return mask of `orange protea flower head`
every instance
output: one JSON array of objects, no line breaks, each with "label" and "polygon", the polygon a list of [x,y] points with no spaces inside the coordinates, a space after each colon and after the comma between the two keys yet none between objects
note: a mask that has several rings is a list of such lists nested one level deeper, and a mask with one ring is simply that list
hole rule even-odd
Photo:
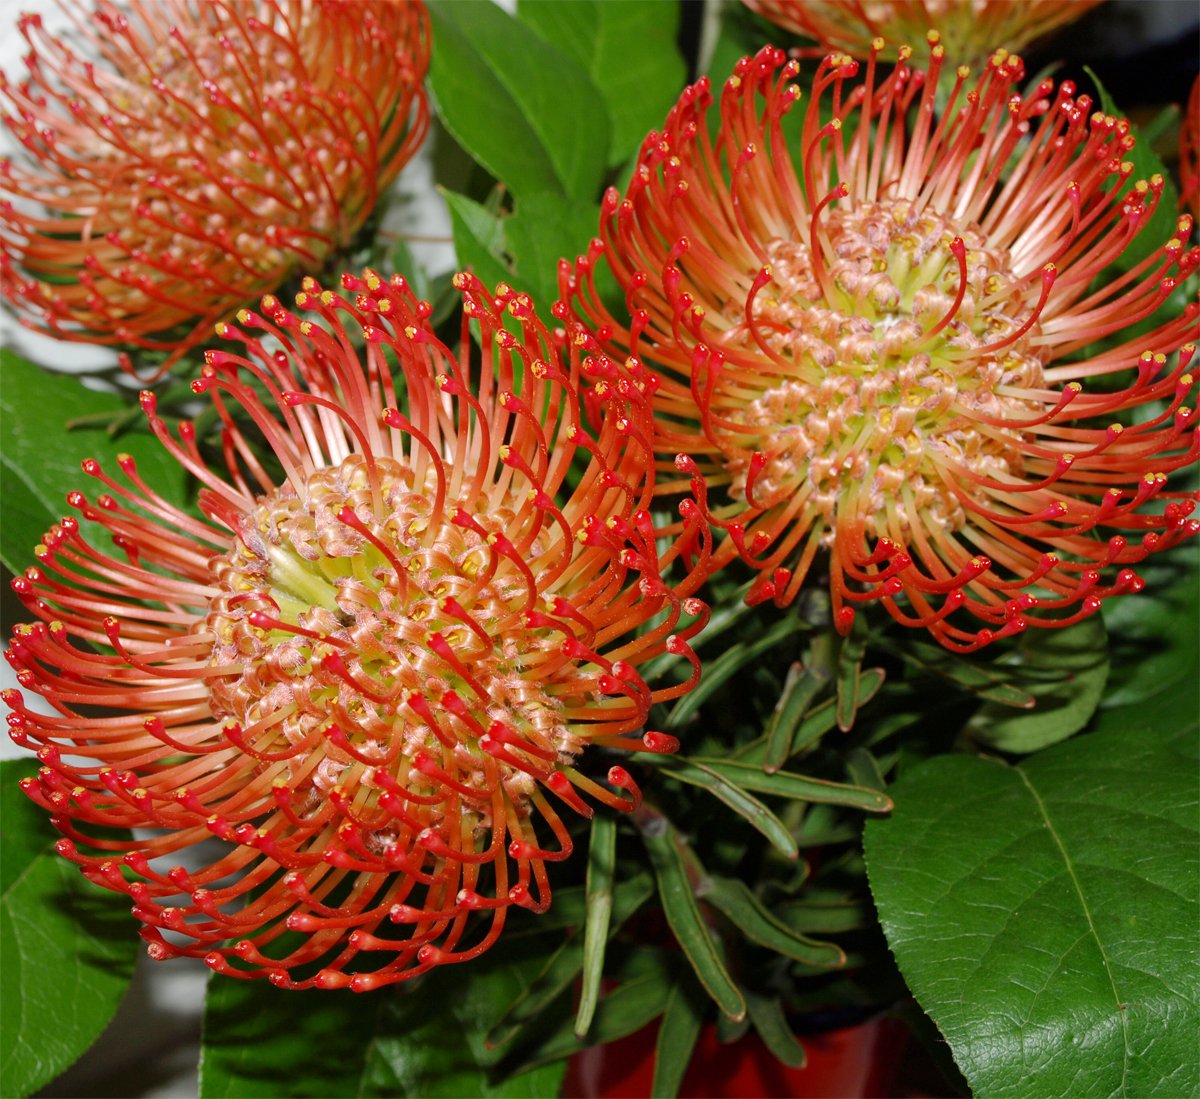
[{"label": "orange protea flower head", "polygon": [[1200,76],[1193,83],[1181,123],[1179,147],[1180,187],[1180,205],[1196,218],[1200,218]]},{"label": "orange protea flower head", "polygon": [[921,47],[931,29],[940,32],[942,44],[951,56],[969,64],[984,61],[997,46],[1016,51],[1087,12],[1102,0],[743,0],[748,7],[790,32],[817,40],[825,49],[845,52],[864,60],[872,55],[872,42],[881,37],[885,42],[882,57],[895,61],[899,44]]},{"label": "orange protea flower head", "polygon": [[[542,911],[551,901],[546,865],[572,851],[561,807],[589,816],[591,798],[626,811],[640,802],[634,779],[618,764],[599,782],[585,747],[672,751],[673,738],[643,730],[651,702],[685,693],[699,665],[687,642],[705,618],[704,606],[665,581],[650,519],[649,376],[640,368],[589,357],[540,323],[527,297],[459,276],[466,315],[460,354],[439,343],[403,279],[344,276],[344,296],[307,279],[295,314],[271,297],[221,333],[238,346],[210,353],[196,392],[208,394],[222,423],[223,475],[204,461],[190,422],[172,432],[143,394],[153,433],[202,484],[199,519],[179,511],[154,491],[127,457],[116,474],[85,461],[103,494],[68,498],[87,523],[68,517],[50,531],[14,590],[39,622],[17,628],[9,653],[21,685],[44,696],[55,715],[34,713],[16,690],[6,694],[12,738],[37,752],[43,768],[24,786],[64,834],[58,849],[96,883],[130,895],[152,957],[200,956],[216,971],[297,987],[370,989],[478,955],[498,937],[511,904]],[[652,692],[638,667],[664,650],[691,662],[690,680]],[[104,530],[115,548],[84,534],[89,523]],[[270,448],[265,458],[250,444],[257,434]],[[108,828],[147,829],[118,839]]]},{"label": "orange protea flower head", "polygon": [[27,78],[16,84],[0,76],[5,125],[23,149],[15,160],[0,160],[0,192],[3,196],[4,294],[27,326],[64,339],[169,350],[168,364],[206,337],[213,323],[278,286],[299,267],[316,270],[334,253],[350,244],[429,128],[423,81],[429,58],[428,16],[420,0],[151,0],[123,5],[99,0],[93,10],[70,6],[72,34],[50,35],[37,15],[23,15],[17,25],[30,46]]},{"label": "orange protea flower head", "polygon": [[[1198,334],[1197,303],[1164,318],[1159,308],[1200,260],[1200,250],[1187,248],[1191,217],[1123,274],[1096,279],[1135,242],[1160,201],[1160,177],[1128,186],[1129,124],[1099,112],[1068,83],[1044,82],[1027,98],[1016,91],[1024,73],[1019,59],[999,51],[976,80],[960,68],[945,111],[934,113],[942,50],[935,42],[928,71],[901,64],[888,75],[838,54],[820,63],[803,117],[784,119],[800,100],[796,64],[772,47],[741,61],[720,95],[720,127],[710,136],[708,82],[687,89],[661,132],[648,137],[625,195],[605,195],[601,239],[560,277],[563,298],[613,356],[631,355],[662,376],[655,398],[660,468],[680,471],[658,483],[662,493],[691,488],[725,538],[709,568],[740,556],[760,574],[750,598],[792,601],[820,551],[826,551],[836,623],[848,630],[857,604],[878,599],[899,622],[928,628],[946,645],[968,650],[1031,625],[1065,625],[1095,611],[1104,598],[1140,587],[1133,565],[1197,530],[1193,496],[1167,490],[1168,474],[1196,460],[1194,344]],[[592,286],[598,264],[606,265],[625,293],[628,321],[613,318]],[[1122,331],[1151,318],[1149,330],[1125,337]]]}]

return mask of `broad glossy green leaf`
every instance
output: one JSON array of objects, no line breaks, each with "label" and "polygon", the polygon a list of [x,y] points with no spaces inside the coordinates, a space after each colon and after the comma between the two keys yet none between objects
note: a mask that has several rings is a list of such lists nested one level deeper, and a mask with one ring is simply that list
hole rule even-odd
[{"label": "broad glossy green leaf", "polygon": [[1200,1093],[1200,1065],[1194,1036],[1200,1032],[1200,966],[1195,947],[1195,928],[1200,927],[1196,733],[1163,727],[1143,733],[1121,726],[1083,736],[1043,751],[1013,767],[992,759],[959,756],[934,758],[908,771],[891,789],[898,805],[890,819],[867,822],[865,848],[872,891],[891,948],[911,990],[944,1034],[975,1093],[985,1096],[1182,1096]]},{"label": "broad glossy green leaf", "polygon": [[470,270],[490,289],[512,277],[505,258],[505,221],[487,208],[462,195],[443,191],[450,215],[457,263],[460,270]]},{"label": "broad glossy green leaf", "polygon": [[0,1095],[25,1095],[36,1091],[71,1066],[101,1034],[127,990],[140,946],[127,899],[89,884],[73,865],[53,851],[58,834],[48,823],[45,812],[27,799],[16,786],[20,778],[33,774],[37,767],[25,761],[0,761],[0,866],[0,956],[3,960],[3,980],[0,984]]},{"label": "broad glossy green leaf", "polygon": [[[1178,212],[1178,192],[1171,174],[1153,148],[1151,141],[1130,122],[1130,131],[1136,142],[1135,148],[1123,158],[1133,164],[1133,171],[1123,193],[1133,188],[1138,182],[1156,176],[1162,177],[1163,189],[1153,216],[1116,260],[1115,266],[1124,271],[1131,269],[1156,250],[1160,249],[1175,234]],[[1085,70],[1097,86],[1103,111],[1120,118],[1125,115],[1093,72],[1085,66]]]},{"label": "broad glossy green leaf", "polygon": [[550,306],[558,297],[558,263],[560,258],[571,258],[586,249],[590,240],[597,235],[600,215],[598,204],[574,200],[552,193],[543,193],[521,196],[512,215],[505,224],[505,238],[513,269],[511,281],[516,288],[530,294],[536,302],[543,324],[552,325]]},{"label": "broad glossy green leaf", "polygon": [[[96,458],[107,473],[121,479],[115,456],[123,452],[134,456],[139,472],[151,486],[173,502],[182,502],[185,479],[183,470],[153,437],[141,431],[132,431],[115,440],[97,427],[69,431],[66,424],[79,417],[123,410],[128,404],[120,395],[89,390],[74,377],[49,373],[7,349],[0,349],[0,435],[3,439],[3,469],[4,511],[0,531],[0,560],[16,574],[33,562],[33,549],[50,525],[72,511],[64,501],[69,491],[80,490],[91,500],[105,490],[95,479],[83,473],[80,462],[89,457]],[[96,528],[83,524],[89,539]]]},{"label": "broad glossy green leaf", "polygon": [[1102,696],[1109,671],[1107,640],[1103,620],[1098,614],[1064,630],[1037,630],[1024,638],[1015,655],[1018,684],[1035,698],[1034,708],[1017,710],[996,701],[987,702],[968,722],[965,730],[979,742],[1003,751],[1021,753],[1034,751],[1071,737],[1088,723]]},{"label": "broad glossy green leaf", "polygon": [[612,144],[608,163],[617,166],[636,151],[649,131],[661,128],[666,115],[684,87],[686,67],[676,45],[681,6],[659,0],[624,0],[618,4],[608,0],[520,0],[518,17],[572,56],[590,75],[602,95],[612,122]]},{"label": "broad glossy green leaf", "polygon": [[597,199],[607,163],[611,129],[602,98],[584,69],[571,57],[490,2],[442,2],[429,4],[434,26],[430,82],[434,103],[442,122],[462,147],[517,196],[552,190],[584,201]]}]

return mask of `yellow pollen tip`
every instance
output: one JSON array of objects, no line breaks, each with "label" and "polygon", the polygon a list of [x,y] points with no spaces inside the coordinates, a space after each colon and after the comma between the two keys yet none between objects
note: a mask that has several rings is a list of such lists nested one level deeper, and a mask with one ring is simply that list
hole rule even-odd
[{"label": "yellow pollen tip", "polygon": [[[413,326],[405,326],[404,335],[410,340],[414,339],[417,333],[417,329]],[[443,384],[441,375],[437,380],[439,387]]]},{"label": "yellow pollen tip", "polygon": [[507,460],[511,452],[511,447],[507,444],[503,444],[498,449],[498,455],[502,461]]},{"label": "yellow pollen tip", "polygon": [[1127,174],[1133,171],[1134,167],[1133,163],[1129,161],[1122,161],[1120,166],[1122,174]]},{"label": "yellow pollen tip", "polygon": [[300,326],[300,329],[303,335],[308,336],[311,332],[313,327],[312,322],[307,321],[303,321]]},{"label": "yellow pollen tip", "polygon": [[382,281],[378,275],[371,274],[366,280],[366,285],[371,291],[375,291],[382,285]]},{"label": "yellow pollen tip", "polygon": [[[926,39],[930,46],[936,45],[940,40],[940,33],[935,29],[930,29],[926,35]],[[875,39],[874,41],[882,42],[882,39]]]},{"label": "yellow pollen tip", "polygon": [[956,76],[961,80],[966,80],[970,75],[970,68],[965,65],[960,65],[956,71]]},{"label": "yellow pollen tip", "polygon": [[214,325],[214,331],[217,336],[224,338],[227,334],[229,330],[229,326],[223,322],[219,322]]},{"label": "yellow pollen tip", "polygon": [[250,318],[250,312],[244,308],[239,310],[236,315],[239,323],[246,324]]},{"label": "yellow pollen tip", "polygon": [[319,284],[313,276],[305,276],[302,280],[302,287],[305,291],[312,292],[319,289]]},{"label": "yellow pollen tip", "polygon": [[831,129],[836,132],[842,128],[842,123],[840,119],[835,118],[831,120],[830,125]]},{"label": "yellow pollen tip", "polygon": [[326,290],[321,293],[320,298],[323,305],[330,306],[335,298],[331,291]]},{"label": "yellow pollen tip", "polygon": [[578,542],[585,543],[588,536],[586,530],[581,529],[576,532],[575,537]]},{"label": "yellow pollen tip", "polygon": [[[875,52],[882,51],[885,47],[885,40],[881,37],[872,38],[871,47]],[[933,35],[937,33],[931,31],[930,34]]]}]

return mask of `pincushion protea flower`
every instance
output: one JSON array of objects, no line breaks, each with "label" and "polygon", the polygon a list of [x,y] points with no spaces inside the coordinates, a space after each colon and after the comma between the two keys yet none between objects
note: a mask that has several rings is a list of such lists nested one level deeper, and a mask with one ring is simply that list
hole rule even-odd
[{"label": "pincushion protea flower", "polygon": [[[639,804],[638,788],[624,767],[612,766],[604,786],[576,765],[586,745],[672,751],[673,738],[642,730],[650,703],[686,692],[699,668],[688,642],[707,612],[665,581],[645,507],[650,500],[648,375],[582,354],[540,324],[528,299],[501,286],[493,299],[472,276],[459,276],[465,305],[463,348],[478,340],[477,363],[439,343],[402,278],[343,278],[346,297],[307,281],[297,303],[316,315],[303,320],[271,297],[221,332],[244,348],[211,352],[196,390],[208,394],[221,418],[225,476],[205,463],[189,422],[173,436],[148,392],[142,398],[156,437],[202,484],[199,519],[173,508],[124,457],[119,477],[85,461],[105,492],[93,501],[73,492],[68,502],[112,538],[113,551],[72,517],[53,528],[14,590],[39,622],[16,629],[9,654],[21,685],[40,693],[56,712],[42,717],[9,691],[11,736],[44,764],[26,788],[64,834],[58,849],[96,883],[130,895],[152,957],[201,956],[217,971],[293,987],[370,989],[481,954],[500,934],[510,904],[543,911],[551,899],[546,863],[568,857],[573,844],[558,809],[592,814],[584,795],[624,811]],[[653,692],[637,672],[642,661],[665,650],[689,659],[690,680]],[[283,473],[277,485],[249,443],[252,423]],[[491,918],[484,932],[469,917],[477,911]],[[150,830],[115,838],[108,827]]]},{"label": "pincushion protea flower", "polygon": [[[560,266],[562,297],[609,351],[662,372],[655,400],[660,467],[683,475],[659,478],[659,492],[691,489],[726,539],[709,560],[714,569],[739,555],[760,573],[750,599],[792,600],[821,551],[826,551],[836,623],[848,630],[857,604],[877,599],[901,623],[928,628],[947,647],[969,650],[1029,626],[1062,626],[1096,611],[1104,598],[1140,587],[1133,565],[1197,531],[1193,496],[1167,491],[1168,475],[1196,459],[1193,358],[1198,305],[1160,321],[1159,308],[1200,257],[1186,246],[1192,218],[1180,216],[1176,234],[1123,274],[1096,278],[1130,247],[1157,206],[1162,179],[1128,183],[1129,124],[1099,112],[1070,85],[1044,81],[1028,98],[1015,91],[1024,73],[1019,59],[999,51],[968,90],[968,71],[960,68],[945,111],[935,115],[935,92],[945,53],[935,40],[927,72],[901,65],[883,77],[873,57],[860,84],[851,58],[834,54],[820,63],[803,119],[782,121],[800,99],[796,64],[772,47],[741,61],[720,96],[721,125],[710,138],[708,81],[687,89],[660,132],[648,137],[624,198],[610,190],[603,203],[602,234],[575,266]],[[592,275],[603,262],[625,292],[629,324],[614,319],[595,291]],[[1121,331],[1154,316],[1151,330],[1126,338]]]},{"label": "pincushion protea flower", "polygon": [[30,46],[27,78],[18,85],[0,77],[6,127],[25,150],[16,160],[2,159],[4,293],[27,326],[64,339],[166,350],[168,364],[210,334],[213,323],[279,286],[296,268],[317,269],[334,252],[348,246],[428,130],[428,111],[422,85],[429,58],[428,16],[420,0],[387,0],[381,3],[319,0],[138,0],[125,7],[100,0],[92,11],[72,6],[73,35],[53,37],[37,15],[23,15],[17,25]]},{"label": "pincushion protea flower", "polygon": [[874,39],[884,38],[883,57],[896,60],[898,46],[906,43],[914,47],[924,43],[929,30],[939,31],[944,48],[953,56],[966,63],[984,61],[997,46],[1016,51],[1087,12],[1102,0],[744,0],[747,6],[775,24],[795,34],[816,39],[822,47],[864,59],[872,55]]}]

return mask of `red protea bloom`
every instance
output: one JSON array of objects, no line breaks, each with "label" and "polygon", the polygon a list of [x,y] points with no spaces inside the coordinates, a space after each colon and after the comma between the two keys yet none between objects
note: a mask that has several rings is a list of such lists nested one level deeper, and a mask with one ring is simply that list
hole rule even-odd
[{"label": "red protea bloom", "polygon": [[[245,350],[210,352],[197,391],[209,394],[223,425],[224,477],[206,465],[189,422],[172,435],[148,393],[142,396],[155,435],[202,484],[199,519],[180,512],[155,492],[124,457],[119,477],[84,462],[106,491],[92,502],[74,492],[68,502],[112,537],[113,551],[72,518],[53,528],[14,590],[40,622],[16,629],[9,653],[20,683],[44,696],[56,715],[33,713],[15,690],[6,695],[14,740],[36,750],[44,767],[25,787],[64,834],[58,849],[96,883],[130,895],[152,957],[201,956],[217,971],[297,987],[370,989],[478,955],[498,937],[510,904],[544,911],[551,898],[545,862],[566,858],[573,844],[555,805],[591,815],[581,793],[619,809],[634,808],[640,795],[622,766],[606,772],[613,791],[575,766],[586,745],[671,751],[672,738],[641,731],[651,703],[689,690],[699,666],[686,641],[702,623],[704,606],[665,583],[646,507],[652,473],[644,372],[589,358],[541,325],[526,298],[501,287],[493,299],[470,275],[460,277],[467,315],[459,357],[437,341],[404,281],[344,277],[347,298],[307,281],[298,303],[316,315],[303,321],[270,297],[223,332]],[[689,681],[651,692],[638,664],[667,650],[691,661]],[[266,466],[244,433],[251,421],[273,452]],[[475,910],[491,915],[485,933],[469,919]],[[108,828],[150,830],[118,838]]]},{"label": "red protea bloom", "polygon": [[[772,47],[740,62],[721,95],[719,130],[708,127],[708,82],[692,86],[645,145],[624,198],[610,190],[603,203],[602,238],[560,279],[564,297],[614,355],[633,355],[663,375],[655,400],[660,464],[685,476],[659,479],[660,492],[692,488],[726,538],[710,559],[716,568],[739,554],[761,574],[750,598],[791,601],[820,551],[826,550],[836,622],[849,629],[855,603],[878,599],[899,622],[929,628],[947,646],[969,649],[1030,625],[1064,625],[1095,611],[1105,597],[1141,586],[1131,566],[1197,530],[1193,499],[1166,491],[1167,475],[1197,458],[1192,362],[1198,306],[1160,321],[1159,308],[1200,257],[1185,247],[1192,219],[1180,217],[1177,234],[1121,275],[1095,281],[1131,245],[1158,204],[1161,178],[1127,188],[1128,123],[1091,110],[1088,98],[1045,80],[1028,99],[1015,92],[1023,74],[1019,59],[997,52],[970,91],[962,68],[943,112],[934,112],[942,49],[935,43],[927,73],[901,65],[884,78],[872,58],[862,84],[852,82],[858,64],[841,54],[820,63],[803,119],[783,119],[800,98],[796,64]],[[592,285],[594,267],[603,260],[625,293],[630,322],[613,320]],[[1154,316],[1154,328],[1126,339],[1121,331]]]},{"label": "red protea bloom", "polygon": [[422,85],[429,58],[428,16],[420,0],[389,0],[383,3],[294,0],[137,0],[126,7],[100,0],[92,12],[71,9],[75,34],[62,39],[47,33],[39,16],[23,16],[17,25],[30,46],[27,78],[17,86],[0,76],[0,95],[8,102],[3,121],[25,151],[17,161],[0,160],[0,189],[3,193],[4,293],[28,326],[64,339],[168,350],[170,362],[210,334],[213,323],[279,286],[296,268],[315,269],[352,240],[428,130],[428,111]]},{"label": "red protea bloom", "polygon": [[997,46],[1016,51],[1094,8],[1102,0],[744,0],[747,6],[775,24],[795,34],[813,38],[828,50],[843,51],[861,59],[871,57],[874,39],[884,39],[883,56],[893,61],[897,56],[897,44],[921,45],[931,29],[940,32],[942,43],[950,55],[970,64],[985,60]]},{"label": "red protea bloom", "polygon": [[1180,130],[1179,154],[1180,168],[1180,205],[1200,219],[1200,76],[1193,82]]}]

